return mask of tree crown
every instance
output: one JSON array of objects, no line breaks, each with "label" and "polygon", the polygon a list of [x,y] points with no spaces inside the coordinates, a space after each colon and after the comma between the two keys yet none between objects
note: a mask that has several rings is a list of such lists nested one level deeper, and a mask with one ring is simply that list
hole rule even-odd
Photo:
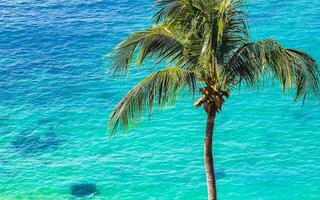
[{"label": "tree crown", "polygon": [[157,64],[166,61],[168,67],[148,76],[133,88],[120,102],[112,112],[109,122],[114,134],[119,125],[126,128],[140,118],[143,111],[147,109],[151,112],[154,105],[165,107],[168,102],[174,103],[180,88],[188,87],[192,93],[196,92],[197,83],[204,86],[200,91],[204,96],[196,102],[195,106],[206,105],[214,105],[219,112],[224,101],[229,95],[232,89],[243,83],[251,86],[268,77],[274,77],[279,80],[283,91],[292,89],[296,90],[295,101],[303,97],[303,102],[307,94],[319,95],[319,71],[315,60],[302,51],[284,48],[272,38],[257,42],[249,42],[249,38],[246,12],[243,10],[243,0],[157,0],[156,5],[158,12],[153,16],[154,24],[150,27],[143,31],[133,33],[116,47],[114,53],[114,64],[113,68],[114,74],[122,73],[127,74],[133,62],[138,66],[142,65],[146,59],[151,59]]}]

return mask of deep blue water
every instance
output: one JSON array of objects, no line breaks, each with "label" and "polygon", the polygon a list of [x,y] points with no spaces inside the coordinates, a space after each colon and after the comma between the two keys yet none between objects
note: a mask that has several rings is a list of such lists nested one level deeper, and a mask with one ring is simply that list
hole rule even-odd
[{"label": "deep blue water", "polygon": [[[108,115],[114,106],[129,89],[151,71],[146,65],[142,70],[133,70],[127,80],[113,79],[107,71],[111,64],[108,55],[116,44],[134,31],[140,30],[151,24],[151,17],[154,12],[152,0],[121,1],[101,0],[82,1],[78,0],[0,0],[0,187],[0,199],[72,199],[70,188],[75,183],[94,183],[101,192],[93,199],[206,199],[206,189],[203,162],[203,135],[205,124],[205,112],[192,107],[193,99],[183,95],[175,106],[153,115],[150,121],[145,121],[125,135],[118,135],[111,140],[106,130]],[[217,120],[215,144],[215,160],[218,173],[218,196],[224,200],[245,199],[302,200],[320,200],[320,103],[311,98],[301,112],[301,103],[293,104],[293,97],[288,94],[281,96],[279,87],[251,91],[245,90],[235,91]],[[316,60],[320,61],[320,0],[271,0],[247,0],[251,36],[253,41],[272,37],[287,47],[301,49],[312,55]]]}]

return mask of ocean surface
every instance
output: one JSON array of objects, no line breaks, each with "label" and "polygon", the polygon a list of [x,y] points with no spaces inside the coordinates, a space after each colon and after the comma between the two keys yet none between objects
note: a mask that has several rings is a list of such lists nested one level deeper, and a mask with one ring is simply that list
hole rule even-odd
[{"label": "ocean surface", "polygon": [[[170,106],[164,111],[155,112],[151,117],[125,134],[119,134],[111,140],[107,128],[107,119],[111,110],[128,90],[152,70],[147,64],[140,70],[132,70],[127,80],[111,77],[108,71],[111,65],[108,55],[117,44],[131,33],[149,26],[153,12],[153,0],[15,0],[0,0],[0,200],[49,200],[76,199],[71,194],[71,186],[80,183],[95,183],[100,193],[91,199],[126,200],[158,199],[163,200],[196,200],[207,199],[203,157],[203,141],[206,115],[203,109],[195,109],[192,105],[195,100],[187,95],[181,96],[175,106]],[[301,111],[301,102],[295,103],[291,94],[282,95],[279,87],[268,87],[253,91],[236,89],[217,118],[214,149],[218,189],[218,196],[223,200],[320,200],[320,103],[314,99],[308,99]],[[246,0],[252,41],[273,37],[287,47],[304,50],[320,62],[320,0]]]}]

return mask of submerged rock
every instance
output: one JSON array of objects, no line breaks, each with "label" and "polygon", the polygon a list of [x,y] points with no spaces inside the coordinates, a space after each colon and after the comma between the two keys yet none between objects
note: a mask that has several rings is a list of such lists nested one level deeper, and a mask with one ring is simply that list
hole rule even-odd
[{"label": "submerged rock", "polygon": [[5,116],[0,116],[0,121],[10,120],[9,119],[11,118],[7,115],[3,115]]},{"label": "submerged rock", "polygon": [[40,139],[41,138],[37,136],[27,135],[26,136],[22,136],[16,137],[18,138],[10,143],[19,151],[27,152],[31,152],[37,149],[39,145]]},{"label": "submerged rock", "polygon": [[26,153],[34,153],[39,151],[44,150],[51,148],[55,148],[59,145],[61,141],[60,140],[57,136],[53,134],[49,134],[45,136],[41,137],[30,134],[26,135],[18,136],[15,140],[11,142],[12,146],[19,151]]},{"label": "submerged rock", "polygon": [[306,113],[303,113],[301,110],[300,112],[298,111],[296,112],[294,112],[292,116],[294,117],[292,117],[295,121],[299,122],[304,123],[310,122],[314,122],[315,121],[314,117],[310,114]]},{"label": "submerged rock", "polygon": [[53,117],[47,117],[49,118],[45,118],[39,119],[37,123],[39,124],[37,125],[45,125],[54,126],[54,127],[58,125],[57,123],[57,119]]},{"label": "submerged rock", "polygon": [[226,170],[221,170],[223,171],[217,171],[215,175],[216,177],[216,179],[221,179],[226,177],[227,175],[225,171]]},{"label": "submerged rock", "polygon": [[42,138],[39,144],[39,147],[42,149],[50,148],[54,148],[60,145],[61,140],[55,135],[53,134],[49,134]]},{"label": "submerged rock", "polygon": [[99,192],[95,184],[87,183],[82,183],[80,184],[75,184],[71,186],[71,195],[75,196],[76,197],[84,197],[97,195]]},{"label": "submerged rock", "polygon": [[6,121],[9,120],[9,116],[0,116],[0,126],[5,124]]}]

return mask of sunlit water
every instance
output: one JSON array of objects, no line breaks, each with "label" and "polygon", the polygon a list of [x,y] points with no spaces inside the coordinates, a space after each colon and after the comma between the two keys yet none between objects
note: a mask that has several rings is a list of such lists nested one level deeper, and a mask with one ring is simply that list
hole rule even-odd
[{"label": "sunlit water", "polygon": [[[114,79],[107,73],[110,62],[105,55],[111,52],[112,48],[130,33],[148,26],[154,13],[152,0],[119,1],[107,0],[84,1],[80,0],[0,0],[0,196],[1,200],[18,199],[47,200],[73,199],[70,189],[71,185],[78,183],[94,183],[101,192],[93,199],[135,200],[154,199],[206,199],[206,190],[203,157],[203,139],[205,123],[205,112],[192,106],[194,100],[187,95],[179,98],[177,104],[151,116],[151,121],[145,121],[125,135],[121,134],[110,140],[106,130],[107,117],[112,108],[129,89],[151,71],[147,64],[141,71],[133,70],[128,80]],[[294,104],[292,95],[282,96],[278,87],[251,92],[247,90],[234,91],[217,120],[214,149],[217,172],[219,197],[223,200],[271,199],[276,200],[320,200],[320,104],[314,100],[308,100],[301,112],[301,103]],[[320,0],[268,0],[249,0],[247,5],[252,41],[272,37],[288,47],[305,50],[320,61]]]}]

